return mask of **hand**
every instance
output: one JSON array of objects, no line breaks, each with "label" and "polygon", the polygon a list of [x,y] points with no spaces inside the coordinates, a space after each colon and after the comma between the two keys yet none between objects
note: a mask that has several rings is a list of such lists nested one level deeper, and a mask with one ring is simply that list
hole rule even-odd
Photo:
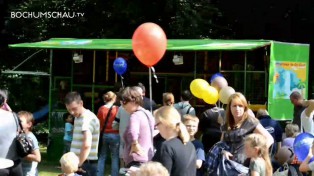
[{"label": "hand", "polygon": [[130,155],[133,153],[135,153],[141,156],[145,155],[144,154],[144,150],[140,145],[139,143],[135,143],[137,144],[132,144],[131,148]]},{"label": "hand", "polygon": [[230,152],[224,150],[222,153],[224,157],[225,156],[226,159],[230,160],[233,156]]},{"label": "hand", "polygon": [[87,172],[81,168],[83,167],[78,167],[78,170],[76,172],[77,174],[82,175]]}]

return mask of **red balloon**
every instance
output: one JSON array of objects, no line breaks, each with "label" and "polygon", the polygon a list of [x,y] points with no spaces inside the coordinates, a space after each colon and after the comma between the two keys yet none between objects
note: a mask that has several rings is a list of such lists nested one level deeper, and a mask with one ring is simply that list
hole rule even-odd
[{"label": "red balloon", "polygon": [[167,44],[167,39],[165,34],[162,28],[156,24],[154,23],[145,23],[141,25],[135,30],[135,31],[132,38],[132,44],[133,52],[140,62],[149,67],[154,66],[163,56],[166,50]]}]

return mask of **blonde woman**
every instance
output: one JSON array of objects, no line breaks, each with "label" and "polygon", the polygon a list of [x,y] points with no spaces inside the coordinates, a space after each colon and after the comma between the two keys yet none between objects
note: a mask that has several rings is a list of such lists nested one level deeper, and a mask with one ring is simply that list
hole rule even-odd
[{"label": "blonde woman", "polygon": [[226,123],[222,127],[222,141],[226,142],[226,144],[230,147],[230,151],[224,151],[223,154],[227,159],[231,159],[241,164],[248,166],[247,157],[244,152],[244,138],[248,135],[253,133],[257,133],[263,135],[267,140],[267,146],[266,144],[267,149],[274,143],[274,139],[269,133],[259,122],[256,118],[249,115],[248,110],[248,104],[246,99],[243,94],[239,93],[235,93],[230,96],[226,112]]},{"label": "blonde woman", "polygon": [[[165,92],[165,94],[164,92],[162,96],[163,102],[163,106],[173,106],[175,101],[174,96],[171,92]],[[153,140],[155,149],[158,150],[160,149],[162,142],[166,141],[165,140],[160,134],[157,128],[155,128],[154,132],[154,136]],[[153,113],[154,115],[155,117],[155,115],[158,110],[157,108]]]},{"label": "blonde woman", "polygon": [[155,161],[157,161],[164,165],[172,176],[196,176],[196,154],[195,149],[193,145],[190,141],[190,136],[185,126],[181,121],[181,116],[175,108],[171,106],[163,106],[156,112],[155,119],[156,122],[155,125],[160,132],[161,136],[166,140],[161,144],[161,148],[156,153],[153,159]]},{"label": "blonde woman", "polygon": [[114,105],[116,101],[116,97],[117,97],[115,93],[111,91],[108,91],[103,97],[106,104],[100,107],[97,114],[97,118],[99,119],[100,125],[100,129],[103,134],[101,135],[102,139],[100,139],[100,150],[98,162],[98,173],[97,171],[98,176],[103,176],[105,172],[105,167],[106,159],[109,154],[111,154],[111,175],[114,176],[118,176],[119,174],[119,147],[120,141],[119,130],[114,129],[112,128],[112,124],[114,120],[117,115],[119,107]]}]

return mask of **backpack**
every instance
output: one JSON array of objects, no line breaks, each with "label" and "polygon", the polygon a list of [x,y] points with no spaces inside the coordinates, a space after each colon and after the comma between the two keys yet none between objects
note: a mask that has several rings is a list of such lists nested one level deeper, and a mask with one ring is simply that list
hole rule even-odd
[{"label": "backpack", "polygon": [[[178,112],[179,112],[181,116],[181,120],[183,120],[185,115],[189,114],[192,107],[190,104],[188,105],[183,106],[183,105],[179,107]],[[186,109],[185,111],[186,107],[188,107],[187,111]]]},{"label": "backpack", "polygon": [[223,150],[228,150],[229,148],[225,142],[221,141],[220,141],[215,144],[214,144],[207,154],[206,154],[204,163],[203,164],[205,172],[205,175],[212,175],[218,168],[220,161],[222,158],[222,154],[221,154]]}]

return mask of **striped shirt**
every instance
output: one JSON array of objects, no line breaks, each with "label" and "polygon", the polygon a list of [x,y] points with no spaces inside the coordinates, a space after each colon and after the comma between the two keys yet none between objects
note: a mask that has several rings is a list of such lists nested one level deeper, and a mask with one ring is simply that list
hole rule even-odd
[{"label": "striped shirt", "polygon": [[87,158],[89,160],[97,160],[98,158],[98,148],[99,136],[100,130],[99,121],[94,113],[93,113],[89,110],[85,110],[81,116],[80,117],[76,117],[74,122],[73,139],[71,145],[71,149],[70,151],[75,153],[78,157],[80,155],[82,144],[83,146],[83,132],[88,130],[91,132],[92,136],[92,140],[91,149],[89,154]]}]

